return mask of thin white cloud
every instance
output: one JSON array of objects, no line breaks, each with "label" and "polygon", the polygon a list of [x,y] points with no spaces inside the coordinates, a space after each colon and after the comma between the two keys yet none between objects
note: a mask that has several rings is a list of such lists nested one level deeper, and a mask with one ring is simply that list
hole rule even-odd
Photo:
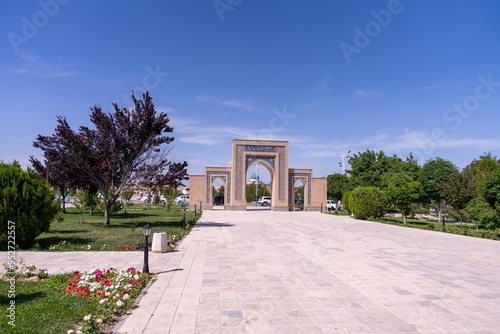
[{"label": "thin white cloud", "polygon": [[362,99],[378,96],[382,94],[382,92],[380,91],[368,90],[364,90],[360,89],[362,90],[356,90],[354,93],[356,97]]},{"label": "thin white cloud", "polygon": [[253,103],[249,101],[245,100],[231,98],[225,99],[215,98],[210,96],[206,94],[200,94],[194,97],[201,102],[209,102],[214,103],[221,106],[242,109],[244,109],[248,111],[256,111],[253,107]]},{"label": "thin white cloud", "polygon": [[359,151],[363,152],[368,149],[387,152],[416,152],[420,150],[428,150],[430,146],[434,149],[456,149],[475,148],[481,151],[500,149],[500,138],[455,138],[444,135],[440,136],[438,140],[432,139],[435,138],[430,131],[412,131],[405,129],[403,133],[396,134],[387,132],[380,133],[375,135],[362,138],[355,138],[342,141],[335,141],[324,143],[317,143],[317,142],[297,144],[303,151],[303,156],[319,158],[324,157],[332,157],[346,150]]},{"label": "thin white cloud", "polygon": [[254,129],[241,127],[223,126],[211,126],[196,120],[182,119],[173,117],[171,121],[177,135],[176,137],[179,141],[187,143],[205,145],[210,146],[222,144],[226,144],[234,139],[261,140],[269,140],[288,141],[291,143],[306,143],[311,141],[310,138],[294,134],[288,136],[282,132],[278,134],[272,131],[268,128]]},{"label": "thin white cloud", "polygon": [[221,102],[219,103],[225,106],[232,107],[233,107],[250,111],[252,110],[252,105],[251,103],[246,101],[242,101],[231,99],[227,100],[219,101]]},{"label": "thin white cloud", "polygon": [[302,112],[307,112],[321,109],[322,107],[322,105],[320,103],[316,102],[310,102],[297,107],[298,110]]},{"label": "thin white cloud", "polygon": [[201,94],[196,96],[196,99],[200,101],[206,102],[211,100],[209,96],[206,94]]},{"label": "thin white cloud", "polygon": [[77,74],[79,72],[75,69],[77,65],[73,63],[57,64],[50,64],[39,60],[34,56],[24,52],[20,52],[20,57],[23,61],[19,68],[12,70],[11,72],[16,74],[34,76],[40,77],[57,78],[62,78],[72,76]]},{"label": "thin white cloud", "polygon": [[451,83],[441,84],[429,85],[421,87],[420,89],[425,90],[436,89],[441,88],[445,88],[458,86],[466,84],[468,82],[459,82],[457,83]]},{"label": "thin white cloud", "polygon": [[173,114],[171,113],[175,113],[175,109],[173,108],[166,107],[160,106],[155,106],[155,109],[158,111],[166,113],[168,115]]}]

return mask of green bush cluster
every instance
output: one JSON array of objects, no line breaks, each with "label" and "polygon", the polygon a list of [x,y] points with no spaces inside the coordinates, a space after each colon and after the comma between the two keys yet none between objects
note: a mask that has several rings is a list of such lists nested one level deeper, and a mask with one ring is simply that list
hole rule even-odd
[{"label": "green bush cluster", "polygon": [[352,195],[352,191],[350,191],[345,193],[344,193],[342,197],[342,201],[343,207],[345,211],[351,212],[350,205],[349,206],[350,200],[350,196]]},{"label": "green bush cluster", "polygon": [[350,211],[354,214],[355,218],[361,219],[374,218],[379,218],[383,216],[386,212],[386,207],[384,195],[384,192],[376,187],[359,187],[353,190],[348,199],[348,204]]},{"label": "green bush cluster", "polygon": [[500,216],[498,212],[493,208],[487,202],[481,198],[475,198],[469,202],[466,207],[470,217],[472,220],[476,221],[490,229],[500,228]]},{"label": "green bush cluster", "polygon": [[[52,194],[47,183],[41,181],[39,175],[33,170],[28,168],[25,172],[20,167],[0,162],[0,243],[3,250],[7,247],[9,240],[13,240],[12,235],[15,239],[15,245],[24,248],[28,247],[32,242],[40,233],[48,231],[51,221],[56,217],[58,210],[54,202],[54,194]],[[14,222],[9,225],[15,226],[12,233],[8,234],[9,221]]]}]

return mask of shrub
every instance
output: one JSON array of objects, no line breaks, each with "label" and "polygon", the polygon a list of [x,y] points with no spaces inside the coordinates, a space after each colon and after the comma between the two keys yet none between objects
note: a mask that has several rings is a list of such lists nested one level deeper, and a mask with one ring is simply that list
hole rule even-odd
[{"label": "shrub", "polygon": [[350,196],[351,196],[353,191],[350,191],[343,194],[342,199],[343,209],[347,211],[351,212],[350,205],[349,207],[350,200]]},{"label": "shrub", "polygon": [[359,187],[352,191],[352,194],[349,199],[349,206],[356,219],[366,219],[370,217],[379,218],[383,216],[386,212],[385,208],[386,208],[383,191],[382,191],[376,187]]},{"label": "shrub", "polygon": [[420,209],[420,208],[418,209],[414,209],[413,208],[412,213],[417,214],[425,214],[429,215],[430,214],[430,210],[427,208]]},{"label": "shrub", "polygon": [[479,222],[483,225],[485,225],[487,229],[494,229],[500,227],[500,218],[499,213],[492,208],[487,202],[480,198],[475,198],[469,202],[466,207],[470,217],[473,221]]},{"label": "shrub", "polygon": [[158,194],[155,194],[153,200],[153,204],[155,205],[159,205],[160,203],[160,198]]},{"label": "shrub", "polygon": [[21,248],[26,248],[30,246],[35,238],[43,232],[48,231],[51,221],[56,217],[58,210],[54,202],[54,196],[51,192],[48,184],[42,181],[37,173],[29,168],[25,171],[16,166],[0,163],[0,242],[2,249],[6,247],[9,239],[8,232],[9,221],[14,222],[15,229],[9,231],[15,231],[15,244]]},{"label": "shrub", "polygon": [[435,230],[435,224],[433,223],[429,223],[426,225],[426,229],[433,230]]}]

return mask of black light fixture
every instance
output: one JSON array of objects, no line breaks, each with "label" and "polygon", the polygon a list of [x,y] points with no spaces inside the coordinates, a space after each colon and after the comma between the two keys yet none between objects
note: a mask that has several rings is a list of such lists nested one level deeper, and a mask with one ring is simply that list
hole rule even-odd
[{"label": "black light fixture", "polygon": [[145,273],[149,273],[148,256],[149,247],[148,242],[148,237],[150,236],[151,232],[151,228],[149,224],[147,223],[143,228],[143,234],[145,238],[144,251],[144,261],[143,272]]}]

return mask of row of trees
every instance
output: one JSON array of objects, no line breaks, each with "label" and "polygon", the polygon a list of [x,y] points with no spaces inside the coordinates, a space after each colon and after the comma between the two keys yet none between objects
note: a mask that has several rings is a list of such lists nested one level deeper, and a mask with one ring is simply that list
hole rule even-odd
[{"label": "row of trees", "polygon": [[[343,198],[344,207],[349,200],[346,194],[352,195],[352,191],[358,188],[370,188],[370,194],[378,193],[375,189],[381,190],[382,197],[385,205],[385,210],[396,208],[402,211],[405,219],[411,208],[426,205],[435,205],[439,213],[439,217],[441,221],[442,207],[446,208],[447,213],[460,220],[473,220],[478,221],[492,228],[500,227],[500,161],[490,153],[482,155],[460,171],[452,162],[438,157],[428,160],[421,167],[411,154],[404,160],[395,155],[391,157],[385,155],[383,151],[377,152],[369,150],[352,155],[349,161],[351,169],[347,171],[349,175],[333,174],[328,176],[328,198],[337,200]],[[359,189],[356,196],[362,193]],[[380,194],[374,197],[380,198]]]},{"label": "row of trees", "polygon": [[259,198],[263,196],[271,196],[271,194],[268,189],[265,185],[261,184],[258,185],[258,189],[256,189],[257,185],[255,183],[251,183],[246,185],[246,201],[249,202],[255,202],[256,200],[256,191],[257,193],[257,197]]},{"label": "row of trees", "polygon": [[169,135],[174,129],[168,125],[169,119],[166,113],[157,113],[151,98],[146,91],[142,100],[137,100],[133,93],[134,108],[130,109],[113,104],[114,112],[106,115],[97,105],[91,108],[90,120],[95,128],[81,126],[78,131],[71,129],[65,117],[58,117],[54,135],[48,136],[39,135],[33,145],[42,150],[44,158],[43,163],[31,155],[30,160],[42,179],[48,180],[53,187],[57,188],[63,198],[69,189],[77,189],[87,192],[91,196],[99,192],[104,199],[104,225],[109,225],[111,209],[129,184],[139,184],[157,188],[165,186],[176,189],[183,181],[188,179],[187,162],[177,163],[166,158],[172,149],[168,146],[175,140]]}]

